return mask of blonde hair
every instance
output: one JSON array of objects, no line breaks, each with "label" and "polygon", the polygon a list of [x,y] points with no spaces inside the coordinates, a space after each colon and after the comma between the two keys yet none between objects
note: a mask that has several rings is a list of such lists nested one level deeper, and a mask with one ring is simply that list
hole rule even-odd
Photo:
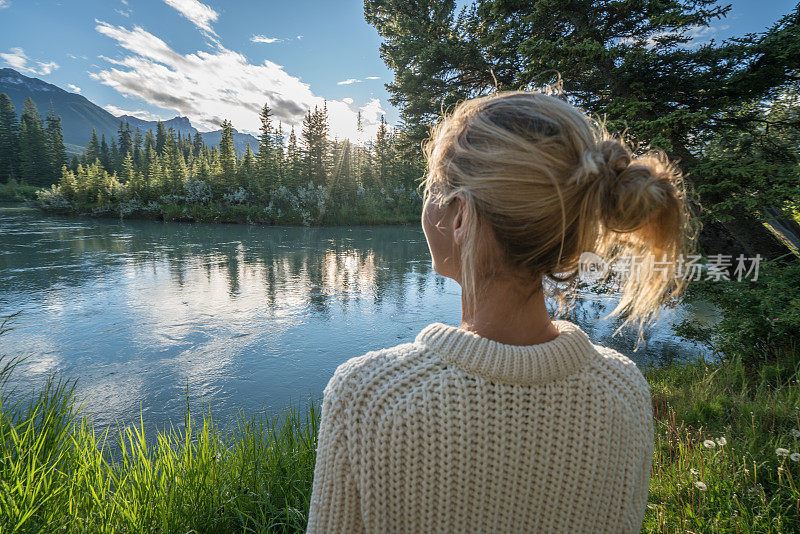
[{"label": "blonde hair", "polygon": [[[623,258],[652,256],[658,264],[642,263],[640,276],[629,276],[622,282],[620,302],[610,315],[623,315],[625,324],[635,321],[641,328],[666,302],[682,293],[686,282],[673,276],[681,257],[688,252],[692,236],[684,185],[679,171],[661,152],[649,151],[636,157],[623,139],[611,136],[603,125],[562,99],[540,92],[504,92],[463,102],[433,128],[423,148],[429,169],[423,184],[424,196],[445,205],[460,195],[464,198],[466,230],[461,249],[460,282],[466,297],[474,304],[483,284],[481,280],[509,271],[520,273],[540,286],[544,278],[566,283],[576,280],[581,255],[589,251],[605,259],[608,265]],[[485,231],[492,231],[495,241],[481,239]],[[485,244],[497,242],[501,250],[492,252]]]}]

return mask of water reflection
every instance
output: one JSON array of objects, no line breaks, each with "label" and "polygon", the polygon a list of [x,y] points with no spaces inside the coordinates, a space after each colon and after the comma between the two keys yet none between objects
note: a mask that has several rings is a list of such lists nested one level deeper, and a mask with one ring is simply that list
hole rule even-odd
[{"label": "water reflection", "polygon": [[[21,311],[14,330],[0,339],[0,353],[31,355],[18,374],[20,386],[31,387],[53,370],[78,379],[83,409],[101,425],[137,419],[140,408],[148,421],[159,424],[179,418],[187,399],[194,409],[207,401],[223,417],[242,409],[274,408],[320,394],[336,366],[350,357],[410,339],[433,320],[454,324],[459,320],[459,286],[432,272],[423,233],[416,227],[294,228],[98,220],[44,217],[31,210],[0,207],[0,311]],[[609,338],[617,326],[610,321],[596,321],[610,309],[610,299],[584,297],[574,311],[574,317],[598,342],[611,345],[641,362],[657,357],[692,354],[697,349],[672,337],[667,321],[649,333],[647,347],[634,354],[631,336]],[[682,308],[677,315],[695,312]]]}]

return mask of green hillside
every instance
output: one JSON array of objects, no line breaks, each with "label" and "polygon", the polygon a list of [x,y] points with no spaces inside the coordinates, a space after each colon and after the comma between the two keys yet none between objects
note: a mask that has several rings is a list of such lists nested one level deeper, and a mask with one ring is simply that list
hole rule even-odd
[{"label": "green hillside", "polygon": [[[57,115],[61,116],[64,141],[69,154],[82,153],[90,140],[92,128],[96,129],[98,136],[104,135],[108,141],[117,137],[120,120],[125,120],[134,128],[140,128],[143,132],[147,130],[156,130],[157,121],[148,121],[127,115],[120,117],[115,116],[81,95],[69,92],[37,78],[26,76],[10,68],[2,68],[0,72],[0,92],[8,95],[19,114],[22,110],[25,99],[29,97],[35,102],[42,116],[46,115],[52,104]],[[198,131],[190,122],[188,118],[179,116],[164,122],[166,129],[171,127],[182,135],[193,134]],[[258,140],[252,135],[234,132],[234,147],[237,153],[243,154],[248,141],[255,150]],[[221,136],[221,130],[203,133],[204,140],[207,145],[217,145]]]}]

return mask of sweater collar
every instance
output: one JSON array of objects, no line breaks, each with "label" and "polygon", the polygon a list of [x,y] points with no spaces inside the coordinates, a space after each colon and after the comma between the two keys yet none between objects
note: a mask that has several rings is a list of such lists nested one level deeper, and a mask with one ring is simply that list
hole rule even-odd
[{"label": "sweater collar", "polygon": [[551,341],[534,345],[509,345],[488,339],[456,327],[435,322],[421,331],[416,340],[444,360],[454,364],[466,371],[492,381],[524,385],[531,385],[548,383],[576,372],[588,362],[593,348],[588,336],[576,325],[567,321],[553,321],[560,334]]}]

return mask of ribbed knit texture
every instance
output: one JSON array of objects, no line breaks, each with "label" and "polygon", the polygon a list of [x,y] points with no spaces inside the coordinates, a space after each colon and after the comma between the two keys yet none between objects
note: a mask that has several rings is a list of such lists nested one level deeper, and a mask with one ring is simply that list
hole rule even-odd
[{"label": "ribbed knit texture", "polygon": [[309,533],[474,532],[639,532],[646,505],[653,443],[651,400],[647,383],[632,361],[613,350],[593,345],[581,329],[568,321],[555,321],[560,334],[550,342],[529,346],[504,345],[451,326],[431,324],[411,343],[367,354],[341,364],[325,389],[308,528]]}]

